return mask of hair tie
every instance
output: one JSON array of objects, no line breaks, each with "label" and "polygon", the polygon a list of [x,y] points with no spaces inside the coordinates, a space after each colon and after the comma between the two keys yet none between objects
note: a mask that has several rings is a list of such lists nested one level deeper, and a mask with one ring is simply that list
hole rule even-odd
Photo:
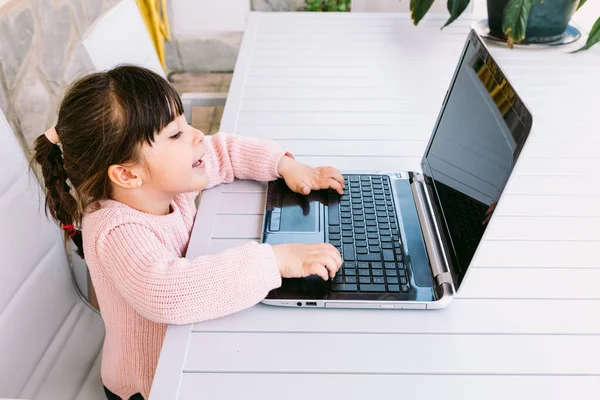
[{"label": "hair tie", "polygon": [[68,225],[62,225],[62,229],[71,237],[75,236],[76,232],[74,225],[70,224],[66,224]]},{"label": "hair tie", "polygon": [[57,132],[55,128],[53,127],[49,129],[44,133],[44,134],[51,143],[55,145],[58,145],[59,141],[59,137]]}]

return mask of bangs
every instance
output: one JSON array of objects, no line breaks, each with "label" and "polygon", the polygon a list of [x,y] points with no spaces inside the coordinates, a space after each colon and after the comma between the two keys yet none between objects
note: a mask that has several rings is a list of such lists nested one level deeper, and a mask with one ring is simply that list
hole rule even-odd
[{"label": "bangs", "polygon": [[172,85],[161,76],[147,69],[134,66],[122,66],[114,69],[109,72],[112,83],[123,113],[122,117],[125,123],[125,130],[132,140],[140,144],[144,142],[150,145],[154,142],[155,136],[171,122],[184,113],[183,106],[179,95]]}]

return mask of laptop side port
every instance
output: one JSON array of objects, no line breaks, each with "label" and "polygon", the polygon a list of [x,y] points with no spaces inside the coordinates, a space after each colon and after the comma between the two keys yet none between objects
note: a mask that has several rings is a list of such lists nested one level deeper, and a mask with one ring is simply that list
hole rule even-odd
[{"label": "laptop side port", "polygon": [[317,306],[317,302],[308,301],[304,304],[306,304],[306,306]]}]

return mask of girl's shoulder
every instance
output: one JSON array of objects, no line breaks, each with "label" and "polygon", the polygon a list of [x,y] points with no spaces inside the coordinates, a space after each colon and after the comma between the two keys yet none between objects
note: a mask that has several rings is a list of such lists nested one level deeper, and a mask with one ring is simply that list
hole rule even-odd
[{"label": "girl's shoulder", "polygon": [[159,233],[162,227],[168,225],[171,221],[176,222],[181,218],[178,212],[174,212],[168,215],[162,216],[157,216],[142,212],[120,202],[112,200],[102,200],[94,203],[87,209],[84,215],[82,223],[82,230],[84,241],[87,239],[96,243],[109,234],[115,228],[127,226],[137,226],[146,228],[151,231],[155,231]]}]

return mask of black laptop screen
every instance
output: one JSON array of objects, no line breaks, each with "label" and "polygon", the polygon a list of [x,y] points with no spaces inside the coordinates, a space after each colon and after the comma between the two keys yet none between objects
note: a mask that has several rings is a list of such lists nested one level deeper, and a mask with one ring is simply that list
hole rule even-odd
[{"label": "black laptop screen", "polygon": [[501,195],[531,126],[531,117],[494,61],[476,38],[472,37],[464,52],[423,161],[423,171],[433,191],[434,203],[440,213],[443,235],[450,252],[452,266],[459,285],[487,226],[488,219]]}]

